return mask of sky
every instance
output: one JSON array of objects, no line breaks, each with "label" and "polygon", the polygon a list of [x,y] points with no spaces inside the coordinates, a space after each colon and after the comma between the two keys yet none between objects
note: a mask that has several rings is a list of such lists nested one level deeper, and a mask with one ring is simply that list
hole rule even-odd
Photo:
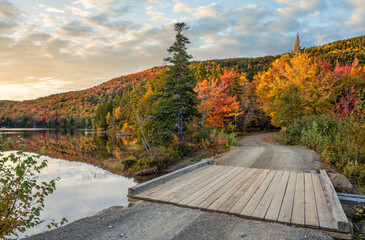
[{"label": "sky", "polygon": [[173,24],[177,22],[185,22],[191,27],[185,33],[191,42],[188,47],[188,52],[194,56],[193,60],[200,60],[241,57],[252,57],[281,54],[292,50],[297,32],[299,32],[302,47],[310,47],[365,34],[365,0],[231,0],[217,1],[195,0],[184,1],[178,0],[0,0],[0,99],[17,100],[32,99],[57,93],[88,88],[122,75],[141,71],[156,66],[165,65],[163,58],[168,56],[166,49],[174,42]]}]

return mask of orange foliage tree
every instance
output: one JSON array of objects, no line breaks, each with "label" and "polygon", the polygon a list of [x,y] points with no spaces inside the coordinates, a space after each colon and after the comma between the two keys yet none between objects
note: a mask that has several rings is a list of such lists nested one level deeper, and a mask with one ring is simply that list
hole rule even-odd
[{"label": "orange foliage tree", "polygon": [[195,90],[198,94],[198,99],[200,100],[199,109],[202,115],[201,124],[203,126],[209,126],[211,125],[221,129],[233,128],[229,125],[230,117],[237,116],[241,113],[241,109],[240,104],[237,100],[236,97],[229,94],[229,81],[221,81],[219,84],[219,79],[213,78],[209,80],[205,79],[197,83]]}]

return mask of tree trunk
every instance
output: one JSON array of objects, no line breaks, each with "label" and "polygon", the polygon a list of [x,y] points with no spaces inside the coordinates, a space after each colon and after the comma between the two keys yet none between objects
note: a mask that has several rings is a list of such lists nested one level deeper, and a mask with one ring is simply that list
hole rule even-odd
[{"label": "tree trunk", "polygon": [[144,146],[147,152],[151,157],[152,154],[152,150],[148,142],[146,137],[145,136],[143,128],[143,124],[139,117],[138,109],[137,108],[136,115],[137,121],[140,127],[140,130],[142,134],[142,138],[141,139]]},{"label": "tree trunk", "polygon": [[201,123],[201,127],[205,126],[204,125],[205,117],[205,111],[203,111],[202,116]]},{"label": "tree trunk", "polygon": [[182,142],[183,140],[183,108],[184,107],[180,106],[178,117],[178,138],[179,142]]}]

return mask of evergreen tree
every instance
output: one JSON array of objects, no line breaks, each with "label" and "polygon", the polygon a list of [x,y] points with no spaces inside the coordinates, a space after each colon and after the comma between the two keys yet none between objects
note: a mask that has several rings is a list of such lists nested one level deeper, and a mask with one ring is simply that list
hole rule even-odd
[{"label": "evergreen tree", "polygon": [[197,81],[201,81],[206,78],[207,72],[205,66],[202,62],[200,62],[197,67],[195,75]]},{"label": "evergreen tree", "polygon": [[189,27],[184,23],[177,23],[173,26],[176,32],[175,41],[171,47],[166,51],[173,56],[165,58],[165,61],[171,63],[164,79],[162,79],[162,85],[157,94],[157,100],[154,105],[155,110],[152,115],[152,123],[154,137],[161,137],[157,140],[167,140],[172,137],[172,134],[177,134],[177,138],[181,143],[183,140],[183,134],[184,124],[191,119],[192,116],[198,115],[197,104],[197,97],[194,90],[196,83],[193,71],[189,67],[189,60],[193,57],[187,53],[186,45],[190,43],[189,39],[181,33]]},{"label": "evergreen tree", "polygon": [[299,36],[298,32],[297,31],[296,43],[295,41],[294,49],[293,53],[297,54],[301,52],[301,50]]}]

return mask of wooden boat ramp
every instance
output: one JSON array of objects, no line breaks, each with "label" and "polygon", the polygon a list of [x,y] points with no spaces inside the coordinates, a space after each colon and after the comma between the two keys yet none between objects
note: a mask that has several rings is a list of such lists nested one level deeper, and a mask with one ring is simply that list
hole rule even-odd
[{"label": "wooden boat ramp", "polygon": [[350,231],[350,224],[343,210],[336,193],[325,171],[308,173],[289,171],[212,165],[213,161],[209,159],[196,164],[130,188],[128,198],[171,204],[179,206],[229,214],[245,218],[274,222],[290,225],[321,230],[335,237],[347,239],[351,238]]}]

